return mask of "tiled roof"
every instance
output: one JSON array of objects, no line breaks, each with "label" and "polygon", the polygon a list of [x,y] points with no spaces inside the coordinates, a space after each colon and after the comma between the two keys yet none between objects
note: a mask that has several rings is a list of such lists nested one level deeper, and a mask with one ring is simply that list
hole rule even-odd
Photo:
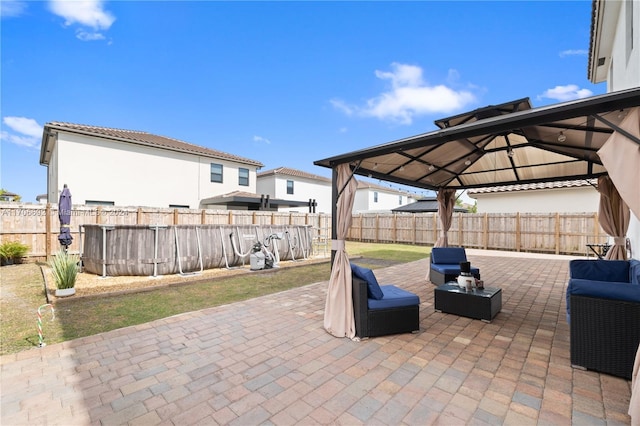
[{"label": "tiled roof", "polygon": [[285,167],[280,167],[273,169],[264,171],[257,174],[258,178],[271,175],[284,175],[288,176],[305,178],[324,182],[331,183],[331,179],[299,170]]},{"label": "tiled roof", "polygon": [[[432,198],[426,198],[392,209],[392,212],[419,213],[422,212],[438,212],[438,200],[434,197]],[[462,207],[454,206],[454,212],[467,212],[467,209]]]},{"label": "tiled roof", "polygon": [[168,137],[151,134],[146,132],[103,127],[62,122],[50,122],[45,125],[45,129],[54,130],[59,130],[105,138],[126,142],[158,147],[164,149],[183,152],[242,163],[259,167],[264,166],[260,162],[213,149],[208,148],[192,144]]},{"label": "tiled roof", "polygon": [[589,180],[576,180],[568,181],[546,182],[517,185],[511,185],[490,187],[470,189],[467,190],[468,195],[491,193],[509,192],[546,189],[570,188],[590,186],[596,186],[597,182],[597,179],[591,179]]}]

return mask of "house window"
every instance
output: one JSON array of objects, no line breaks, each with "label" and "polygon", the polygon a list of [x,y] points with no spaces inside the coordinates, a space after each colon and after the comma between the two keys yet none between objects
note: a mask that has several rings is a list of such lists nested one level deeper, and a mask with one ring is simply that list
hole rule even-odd
[{"label": "house window", "polygon": [[378,192],[376,191],[374,191],[373,195],[374,199],[374,203],[377,203],[378,201]]},{"label": "house window", "polygon": [[223,181],[223,166],[220,164],[211,163],[211,182],[222,183]]},{"label": "house window", "polygon": [[249,186],[249,169],[243,168],[239,168],[239,185],[242,186]]},{"label": "house window", "polygon": [[287,194],[294,194],[294,181],[292,180],[287,180]]},{"label": "house window", "polygon": [[401,194],[399,197],[399,205],[402,205],[403,203],[403,198]]},{"label": "house window", "polygon": [[113,206],[116,204],[112,201],[111,201],[91,200],[85,200],[85,205],[107,206]]}]

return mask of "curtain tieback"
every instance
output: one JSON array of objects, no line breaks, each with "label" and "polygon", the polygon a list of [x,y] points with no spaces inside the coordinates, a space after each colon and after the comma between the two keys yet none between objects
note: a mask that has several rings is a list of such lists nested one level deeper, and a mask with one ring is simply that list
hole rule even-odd
[{"label": "curtain tieback", "polygon": [[614,237],[613,239],[614,241],[614,245],[619,245],[623,246],[626,245],[626,237]]},{"label": "curtain tieback", "polygon": [[345,248],[345,240],[331,240],[331,250],[339,251],[340,250],[344,250]]}]

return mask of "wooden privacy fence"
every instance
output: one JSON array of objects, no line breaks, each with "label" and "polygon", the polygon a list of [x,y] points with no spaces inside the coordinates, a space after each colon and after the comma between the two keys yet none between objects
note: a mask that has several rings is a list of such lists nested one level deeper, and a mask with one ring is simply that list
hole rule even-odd
[{"label": "wooden privacy fence", "polygon": [[[490,214],[454,213],[452,224],[448,233],[449,245],[471,248],[577,255],[588,254],[586,244],[605,243],[608,237],[599,225],[597,213],[524,213]],[[441,228],[437,213],[422,213],[418,214],[354,214],[348,238],[354,241],[385,243],[406,243],[418,245],[434,245],[441,232]]]},{"label": "wooden privacy fence", "polygon": [[[79,234],[81,225],[252,225],[306,225],[311,227],[314,241],[329,244],[331,219],[329,215],[321,213],[309,213],[254,211],[194,209],[94,206],[74,206],[71,213],[71,233],[74,238],[69,250],[76,253],[80,252],[80,241]],[[0,208],[0,244],[9,241],[19,241],[31,247],[27,257],[46,258],[61,249],[57,238],[60,230],[57,204],[38,205],[34,204],[1,203]]]},{"label": "wooden privacy fence", "polygon": [[[599,225],[597,213],[524,213],[490,214],[454,213],[452,225],[448,233],[450,245],[486,249],[578,255],[587,254],[586,244],[606,243],[608,237]],[[71,252],[79,252],[79,228],[83,224],[131,225],[307,225],[312,227],[314,242],[328,246],[331,234],[331,216],[323,213],[311,213],[159,208],[97,206],[73,206],[71,218],[71,231],[74,239],[70,248]],[[59,227],[57,204],[40,205],[12,203],[1,203],[0,208],[0,244],[9,241],[19,241],[30,246],[29,257],[47,258],[61,248],[58,241]],[[435,243],[441,231],[437,213],[420,213],[416,214],[354,214],[348,239],[354,241],[409,244],[430,246]]]}]

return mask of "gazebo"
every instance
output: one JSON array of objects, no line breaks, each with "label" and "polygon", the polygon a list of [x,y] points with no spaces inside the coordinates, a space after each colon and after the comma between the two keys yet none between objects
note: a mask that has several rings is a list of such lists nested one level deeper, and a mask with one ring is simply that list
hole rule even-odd
[{"label": "gazebo", "polygon": [[[619,213],[601,205],[601,217],[610,214],[611,226],[602,224],[606,231],[615,237],[612,256],[624,252],[624,235],[629,218],[629,208],[640,219],[640,194],[638,190],[640,157],[640,87],[533,109],[528,98],[491,106],[436,121],[437,130],[372,147],[315,161],[315,165],[331,168],[333,172],[332,259],[345,245],[337,230],[350,227],[350,209],[340,208],[353,202],[347,198],[352,191],[345,191],[356,174],[408,186],[437,191],[446,246],[446,216],[451,214],[456,190],[489,186],[600,178],[602,188],[614,188],[615,194],[606,193],[601,196],[627,209]],[[350,275],[333,269],[344,267],[345,261],[333,264],[325,315],[325,328],[335,335],[352,337],[349,325],[337,331],[332,325],[332,296],[343,300],[337,304],[350,303]],[[343,277],[348,282],[334,282],[334,277]],[[343,287],[342,291],[332,291],[333,286]]]}]

